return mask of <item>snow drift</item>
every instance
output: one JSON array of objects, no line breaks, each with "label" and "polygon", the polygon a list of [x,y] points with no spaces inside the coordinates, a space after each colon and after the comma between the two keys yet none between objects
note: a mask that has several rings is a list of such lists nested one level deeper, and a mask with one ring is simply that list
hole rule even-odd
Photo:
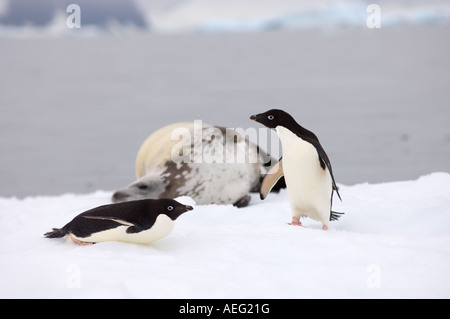
[{"label": "snow drift", "polygon": [[[309,219],[303,220],[304,227],[289,226],[290,216],[287,193],[271,194],[262,202],[255,193],[249,207],[239,209],[229,205],[194,205],[194,209],[179,218],[171,235],[151,245],[138,245],[115,242],[101,243],[89,246],[78,246],[65,239],[45,239],[42,234],[52,228],[62,226],[82,211],[108,203],[112,192],[102,191],[84,195],[69,194],[23,198],[0,198],[0,237],[2,242],[0,268],[0,297],[5,298],[450,298],[450,264],[450,173],[433,173],[414,181],[340,186],[343,202],[335,200],[334,209],[347,212],[340,221],[331,223],[329,231],[322,231],[320,223]],[[180,197],[179,202],[194,204],[189,197]]]}]

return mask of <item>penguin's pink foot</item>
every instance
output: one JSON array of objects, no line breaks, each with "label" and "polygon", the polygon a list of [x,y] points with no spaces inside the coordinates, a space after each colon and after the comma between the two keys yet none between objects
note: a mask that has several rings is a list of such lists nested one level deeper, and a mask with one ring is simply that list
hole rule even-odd
[{"label": "penguin's pink foot", "polygon": [[300,223],[300,218],[298,217],[293,217],[292,220],[292,222],[288,224],[291,225],[298,226],[302,226],[301,221]]},{"label": "penguin's pink foot", "polygon": [[328,226],[327,225],[323,225],[322,228],[322,230],[326,231],[327,229],[328,231]]},{"label": "penguin's pink foot", "polygon": [[96,244],[93,242],[86,242],[79,240],[72,236],[70,236],[70,238],[75,244],[82,245],[87,245]]},{"label": "penguin's pink foot", "polygon": [[77,240],[74,240],[74,243],[80,245],[92,245],[96,243],[93,242],[85,242]]},{"label": "penguin's pink foot", "polygon": [[80,245],[92,245],[96,243],[90,242],[85,242],[78,240],[73,240],[74,243]]}]

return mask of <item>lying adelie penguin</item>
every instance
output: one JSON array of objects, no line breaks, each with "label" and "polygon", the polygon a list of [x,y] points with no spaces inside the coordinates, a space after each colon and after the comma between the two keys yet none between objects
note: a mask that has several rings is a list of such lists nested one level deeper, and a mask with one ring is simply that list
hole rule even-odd
[{"label": "lying adelie penguin", "polygon": [[337,220],[343,214],[331,211],[333,192],[335,191],[341,200],[333,174],[331,164],[328,157],[315,134],[299,125],[292,116],[281,110],[273,109],[264,113],[253,115],[249,118],[276,130],[282,144],[282,158],[277,165],[272,168],[263,180],[260,191],[260,198],[264,199],[279,179],[284,176],[287,188],[292,215],[291,225],[301,226],[300,217],[307,216],[322,223],[322,229],[327,231],[330,220]]},{"label": "lying adelie penguin", "polygon": [[175,220],[182,214],[193,209],[191,206],[184,205],[172,199],[163,198],[165,199],[147,199],[100,206],[82,213],[77,216],[70,222],[60,229],[54,227],[51,232],[44,233],[44,236],[48,238],[61,238],[67,235],[75,244],[93,244],[98,242],[111,241],[117,241],[141,244],[148,244],[160,239],[169,235],[173,229]]}]

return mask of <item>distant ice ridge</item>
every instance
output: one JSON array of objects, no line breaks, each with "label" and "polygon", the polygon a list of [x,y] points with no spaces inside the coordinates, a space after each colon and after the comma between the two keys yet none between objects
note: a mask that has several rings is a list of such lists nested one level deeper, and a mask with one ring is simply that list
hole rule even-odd
[{"label": "distant ice ridge", "polygon": [[[264,17],[253,19],[244,20],[230,19],[218,19],[199,23],[195,29],[204,32],[218,32],[261,31],[283,29],[291,30],[321,28],[356,27],[367,27],[367,19],[371,13],[367,11],[367,5],[362,3],[336,3],[338,4],[327,5],[272,17]],[[443,8],[430,7],[422,6],[424,7],[401,8],[385,10],[381,7],[381,26],[385,27],[399,25],[423,25],[446,24],[450,24],[450,6]]]},{"label": "distant ice ridge", "polygon": [[[372,3],[379,5],[381,12],[381,27],[400,25],[411,25],[450,24],[450,2],[446,0],[417,1],[393,0],[366,1],[362,0],[235,0],[147,0],[112,1],[106,13],[101,7],[85,0],[74,1],[81,6],[81,29],[69,29],[66,25],[67,13],[62,8],[71,1],[59,2],[57,6],[49,0],[35,0],[33,6],[18,5],[12,6],[10,0],[0,0],[0,37],[29,37],[42,36],[59,37],[72,36],[90,37],[102,34],[136,34],[150,32],[254,32],[272,30],[296,30],[320,28],[367,27],[367,19],[372,12],[367,12],[368,5]],[[36,10],[42,2],[43,9]],[[38,26],[31,21],[40,21]],[[47,11],[54,12],[53,18]],[[24,16],[32,20],[24,20]]]}]

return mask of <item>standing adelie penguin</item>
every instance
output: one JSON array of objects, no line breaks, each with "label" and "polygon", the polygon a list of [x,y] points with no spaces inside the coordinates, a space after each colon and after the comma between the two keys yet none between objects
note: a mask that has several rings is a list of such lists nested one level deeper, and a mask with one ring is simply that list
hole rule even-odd
[{"label": "standing adelie penguin", "polygon": [[337,220],[342,213],[338,213],[331,211],[333,192],[335,190],[341,200],[334,178],[330,162],[316,135],[298,124],[291,115],[281,110],[273,109],[264,113],[253,115],[249,118],[276,130],[282,144],[282,158],[277,165],[272,168],[263,181],[260,193],[261,199],[265,198],[277,181],[284,175],[292,213],[292,220],[291,225],[301,226],[300,217],[307,216],[323,223],[322,229],[327,231],[330,220]]},{"label": "standing adelie penguin", "polygon": [[61,238],[67,235],[74,243],[81,244],[90,244],[107,241],[118,241],[135,243],[140,244],[148,244],[169,235],[174,227],[174,221],[182,214],[193,209],[191,206],[184,205],[172,199],[165,199],[149,199],[105,205],[92,209],[78,215],[61,229],[53,228],[52,231],[43,235],[48,238]]}]

